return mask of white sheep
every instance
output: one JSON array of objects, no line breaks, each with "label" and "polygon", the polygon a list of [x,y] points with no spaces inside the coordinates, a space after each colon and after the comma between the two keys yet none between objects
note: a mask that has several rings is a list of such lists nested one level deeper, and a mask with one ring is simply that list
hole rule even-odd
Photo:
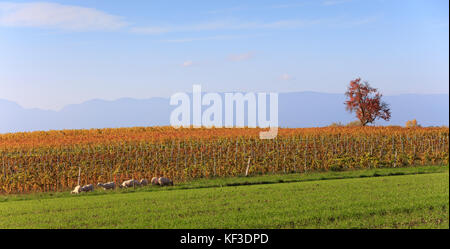
[{"label": "white sheep", "polygon": [[71,194],[79,194],[81,191],[81,186],[79,185],[75,187],[73,191],[71,191]]},{"label": "white sheep", "polygon": [[160,177],[158,180],[159,185],[162,186],[173,186],[173,181],[169,179],[164,177]]},{"label": "white sheep", "polygon": [[153,177],[151,180],[151,184],[154,185],[159,185],[158,178],[159,177]]},{"label": "white sheep", "polygon": [[92,191],[94,190],[94,186],[91,184],[87,185],[83,186],[83,187],[79,185],[75,187],[73,191],[72,190],[71,194],[80,194],[82,192],[87,192]]},{"label": "white sheep", "polygon": [[86,185],[81,188],[82,193],[83,192],[87,192],[95,190],[94,189],[94,185],[92,184],[88,184],[90,185]]},{"label": "white sheep", "polygon": [[107,183],[98,183],[98,185],[96,186],[103,188],[104,190],[115,189],[115,183],[113,182],[109,182]]},{"label": "white sheep", "polygon": [[125,181],[119,186],[122,188],[126,188],[130,187],[139,186],[140,184],[140,182],[136,180],[132,179],[130,180]]},{"label": "white sheep", "polygon": [[148,184],[148,180],[146,179],[141,179],[140,184],[140,185],[145,186],[149,185]]}]

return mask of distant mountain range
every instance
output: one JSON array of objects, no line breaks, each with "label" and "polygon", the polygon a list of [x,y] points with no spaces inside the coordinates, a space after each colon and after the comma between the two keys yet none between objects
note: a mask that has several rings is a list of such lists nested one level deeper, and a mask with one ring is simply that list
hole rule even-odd
[{"label": "distant mountain range", "polygon": [[[0,99],[0,133],[43,130],[70,129],[108,128],[141,126],[156,126],[169,125],[170,112],[177,106],[169,106],[169,98],[160,98],[140,99],[124,98],[113,101],[97,100],[88,101],[81,104],[69,105],[58,111],[53,111],[37,109],[26,109],[13,102]],[[326,126],[334,122],[346,123],[355,120],[354,116],[346,111],[344,106],[345,96],[341,94],[335,94],[308,92],[299,92],[295,93],[279,93],[279,126],[284,127],[313,127]],[[449,94],[404,94],[393,96],[385,96],[384,100],[389,104],[392,112],[392,118],[389,122],[377,121],[376,125],[404,125],[407,120],[416,119],[422,126],[440,126],[449,124]]]}]

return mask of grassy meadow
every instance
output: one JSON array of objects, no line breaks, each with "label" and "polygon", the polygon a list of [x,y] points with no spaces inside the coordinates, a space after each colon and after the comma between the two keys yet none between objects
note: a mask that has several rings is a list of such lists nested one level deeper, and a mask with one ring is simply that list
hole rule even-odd
[{"label": "grassy meadow", "polygon": [[354,171],[236,177],[196,180],[171,187],[147,187],[107,192],[102,190],[71,197],[68,193],[47,193],[8,195],[0,197],[0,228],[86,228],[90,229],[103,228],[247,228],[443,228],[449,229],[449,175],[448,166],[427,166],[419,167],[358,170]]}]

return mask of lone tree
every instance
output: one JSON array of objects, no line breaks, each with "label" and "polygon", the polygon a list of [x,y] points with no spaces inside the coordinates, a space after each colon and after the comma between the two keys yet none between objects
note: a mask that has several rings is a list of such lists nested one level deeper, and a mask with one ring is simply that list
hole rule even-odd
[{"label": "lone tree", "polygon": [[370,87],[369,82],[361,82],[361,78],[358,78],[352,81],[351,81],[347,91],[345,94],[349,99],[345,102],[346,110],[352,113],[355,112],[357,117],[360,121],[362,126],[372,123],[377,119],[381,118],[387,121],[391,118],[391,113],[389,107],[387,103],[381,101],[382,96],[377,89]]}]

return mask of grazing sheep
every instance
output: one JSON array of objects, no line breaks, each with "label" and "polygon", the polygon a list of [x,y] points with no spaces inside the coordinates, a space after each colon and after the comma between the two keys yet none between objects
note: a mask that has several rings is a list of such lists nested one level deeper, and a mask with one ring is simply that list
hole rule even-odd
[{"label": "grazing sheep", "polygon": [[86,185],[81,188],[82,193],[83,192],[87,192],[95,190],[94,189],[94,185],[92,184],[88,184],[90,185]]},{"label": "grazing sheep", "polygon": [[173,186],[173,181],[169,179],[164,177],[160,177],[158,180],[159,185],[162,186]]},{"label": "grazing sheep", "polygon": [[151,184],[154,185],[159,185],[158,178],[159,177],[153,177],[151,180]]},{"label": "grazing sheep", "polygon": [[107,183],[98,183],[98,185],[96,186],[103,188],[104,190],[115,189],[115,183],[113,182],[109,182]]},{"label": "grazing sheep", "polygon": [[122,188],[126,188],[130,187],[139,186],[140,184],[140,182],[136,180],[132,179],[130,180],[125,181],[119,186]]},{"label": "grazing sheep", "polygon": [[82,192],[87,192],[92,191],[94,190],[94,186],[91,184],[87,185],[83,186],[83,187],[79,185],[75,187],[75,189],[70,193],[73,194],[80,194]]},{"label": "grazing sheep", "polygon": [[79,194],[81,191],[81,186],[79,185],[75,187],[73,191],[71,191],[71,194]]},{"label": "grazing sheep", "polygon": [[140,184],[140,185],[145,186],[149,185],[148,184],[148,180],[146,179],[141,179]]}]

